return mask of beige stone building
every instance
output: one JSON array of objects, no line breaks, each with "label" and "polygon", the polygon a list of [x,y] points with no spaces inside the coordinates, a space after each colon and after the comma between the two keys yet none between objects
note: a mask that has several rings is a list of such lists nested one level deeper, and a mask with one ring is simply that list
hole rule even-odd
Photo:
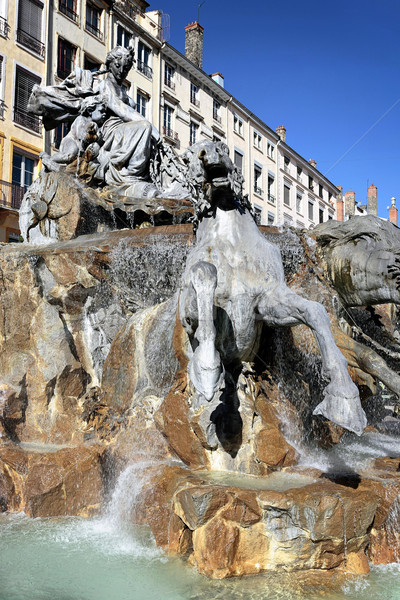
[{"label": "beige stone building", "polygon": [[37,0],[0,0],[0,242],[19,241],[18,210],[25,190],[36,176],[40,167],[39,162],[39,155],[43,148],[43,137],[40,119],[29,115],[26,111],[27,101],[33,86],[45,80],[45,66],[47,30],[47,4]]},{"label": "beige stone building", "polygon": [[245,176],[245,190],[262,224],[289,224],[306,227],[334,216],[334,201],[339,190],[309,163],[286,144],[284,126],[274,131],[225,89],[223,76],[219,73],[208,75],[202,70],[203,28],[196,22],[185,27],[185,55],[163,40],[168,17],[160,11],[148,10],[150,6],[145,0],[58,0],[44,3],[40,0],[0,0],[0,156],[0,241],[18,240],[18,209],[24,190],[36,176],[40,167],[39,153],[43,150],[54,152],[69,129],[64,125],[51,132],[43,132],[40,120],[26,112],[28,98],[34,83],[53,85],[59,83],[73,71],[76,66],[95,71],[102,66],[107,52],[115,46],[134,44],[136,61],[125,83],[127,93],[135,103],[137,111],[152,122],[167,142],[174,146],[178,153],[202,138],[227,142],[232,159]]}]

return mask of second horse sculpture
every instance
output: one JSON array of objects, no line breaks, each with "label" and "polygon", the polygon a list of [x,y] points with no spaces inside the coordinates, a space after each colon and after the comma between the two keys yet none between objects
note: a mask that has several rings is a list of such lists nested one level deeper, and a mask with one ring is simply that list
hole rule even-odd
[{"label": "second horse sculpture", "polygon": [[209,447],[216,447],[216,434],[211,415],[221,391],[226,384],[224,375],[225,367],[230,371],[235,364],[253,360],[258,351],[262,326],[283,327],[305,324],[313,330],[321,352],[324,376],[327,380],[323,401],[313,411],[360,436],[368,422],[361,406],[358,390],[349,375],[346,361],[334,342],[327,313],[322,305],[299,296],[286,285],[279,249],[267,241],[258,228],[247,204],[240,192],[242,179],[229,157],[227,146],[221,142],[214,143],[203,141],[191,146],[184,156],[188,169],[188,180],[198,187],[196,244],[189,254],[180,290],[179,307],[181,321],[191,341],[192,353],[188,367],[189,376],[195,389],[195,408],[210,407],[206,413],[211,419],[203,425]]}]

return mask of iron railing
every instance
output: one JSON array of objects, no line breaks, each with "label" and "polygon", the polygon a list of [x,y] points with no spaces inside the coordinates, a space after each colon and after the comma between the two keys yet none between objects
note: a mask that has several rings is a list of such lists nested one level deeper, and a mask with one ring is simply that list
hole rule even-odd
[{"label": "iron railing", "polygon": [[193,93],[192,95],[191,93],[190,101],[194,106],[199,107],[200,107],[200,102]]},{"label": "iron railing", "polygon": [[25,111],[18,108],[14,108],[14,122],[22,126],[32,130],[37,133],[41,134],[41,123],[40,118]]},{"label": "iron railing", "polygon": [[256,185],[254,185],[254,193],[255,193],[261,196],[262,194],[262,189]]},{"label": "iron railing", "polygon": [[5,102],[2,100],[0,100],[0,119],[4,119],[5,106]]},{"label": "iron railing", "polygon": [[137,60],[137,70],[144,74],[147,78],[152,79],[152,76],[153,72],[151,67],[150,67],[144,62],[140,60]]},{"label": "iron railing", "polygon": [[268,194],[268,201],[273,204],[275,204],[275,196],[271,194]]},{"label": "iron railing", "polygon": [[59,0],[59,11],[75,22],[77,23],[79,20],[78,14],[63,2],[63,0]]},{"label": "iron railing", "polygon": [[171,128],[164,126],[163,127],[163,135],[173,141],[176,142],[178,141],[178,136],[177,132],[174,132]]},{"label": "iron railing", "polygon": [[102,31],[90,23],[91,22],[86,21],[85,28],[87,31],[96,37],[101,40],[103,40],[103,35]]},{"label": "iron railing", "polygon": [[17,210],[19,209],[24,195],[26,191],[24,187],[4,181],[0,180],[0,206],[8,208]]},{"label": "iron railing", "polygon": [[0,17],[0,35],[6,38],[7,38],[10,30],[10,27],[6,19],[2,17]]},{"label": "iron railing", "polygon": [[36,53],[43,59],[45,55],[45,45],[39,40],[38,40],[26,32],[21,29],[17,29],[17,42]]}]

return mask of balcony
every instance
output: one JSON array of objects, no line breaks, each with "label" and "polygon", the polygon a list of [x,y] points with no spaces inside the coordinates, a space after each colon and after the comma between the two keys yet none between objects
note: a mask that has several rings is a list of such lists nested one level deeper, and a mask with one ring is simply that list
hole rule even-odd
[{"label": "balcony", "polygon": [[0,100],[0,119],[4,119],[5,106],[5,102],[2,100]]},{"label": "balcony", "polygon": [[35,132],[36,133],[41,134],[41,123],[40,118],[25,111],[15,107],[14,112],[14,122]]},{"label": "balcony", "polygon": [[59,11],[65,15],[76,23],[78,23],[79,19],[78,14],[68,6],[61,0],[59,0]]},{"label": "balcony", "polygon": [[263,193],[261,188],[256,185],[254,185],[254,193],[260,196],[262,196],[262,192]]},{"label": "balcony", "polygon": [[221,117],[219,116],[217,111],[213,111],[213,118],[217,123],[221,124]]},{"label": "balcony", "polygon": [[102,31],[95,26],[90,23],[91,22],[86,21],[85,27],[86,31],[87,31],[96,37],[100,40],[103,41],[103,35]]},{"label": "balcony", "polygon": [[152,79],[152,69],[144,62],[140,60],[137,60],[137,70],[143,74],[149,79]]},{"label": "balcony", "polygon": [[0,35],[3,37],[7,38],[10,30],[10,27],[6,19],[2,17],[0,17]]},{"label": "balcony", "polygon": [[19,210],[23,197],[25,193],[25,189],[21,186],[4,181],[0,180],[0,207],[12,209]]},{"label": "balcony", "polygon": [[196,97],[196,96],[192,94],[190,98],[190,103],[197,107],[200,107],[200,102]]},{"label": "balcony", "polygon": [[164,83],[166,84],[164,85],[173,91],[175,91],[175,84],[172,80],[171,78],[166,78]]},{"label": "balcony", "polygon": [[45,45],[41,42],[29,34],[25,32],[21,29],[17,29],[17,42],[29,49],[38,55],[43,59],[45,55]]},{"label": "balcony", "polygon": [[271,194],[268,194],[268,202],[272,203],[270,204],[275,204],[275,196]]},{"label": "balcony", "polygon": [[174,132],[171,128],[164,126],[163,127],[163,134],[166,138],[175,143],[178,142],[178,136],[177,132]]}]

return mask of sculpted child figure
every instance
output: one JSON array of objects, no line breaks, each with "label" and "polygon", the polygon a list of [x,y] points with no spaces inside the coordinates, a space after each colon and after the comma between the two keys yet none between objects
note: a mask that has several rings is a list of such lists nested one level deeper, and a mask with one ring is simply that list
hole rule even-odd
[{"label": "sculpted child figure", "polygon": [[41,152],[40,156],[45,169],[49,171],[59,171],[61,165],[66,165],[72,163],[78,156],[82,156],[90,146],[91,159],[98,155],[102,136],[100,130],[106,118],[106,106],[101,96],[91,96],[83,100],[80,109],[80,114],[73,122],[70,130],[61,142],[59,151],[51,156],[45,152]]}]

